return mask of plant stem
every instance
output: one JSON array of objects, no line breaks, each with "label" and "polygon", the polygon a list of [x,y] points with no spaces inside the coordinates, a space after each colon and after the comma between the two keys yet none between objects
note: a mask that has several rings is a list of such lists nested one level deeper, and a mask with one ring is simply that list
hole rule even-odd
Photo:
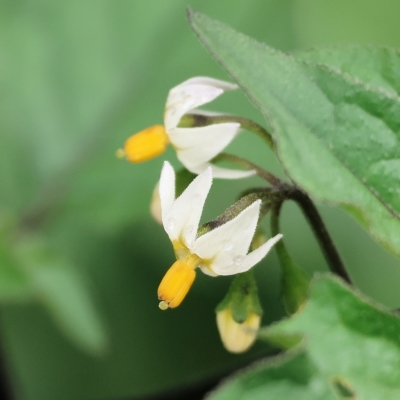
[{"label": "plant stem", "polygon": [[211,161],[215,162],[222,161],[227,161],[243,167],[247,169],[251,169],[255,170],[257,175],[269,183],[274,186],[279,186],[283,183],[281,180],[262,168],[244,158],[228,153],[223,152],[218,155]]},{"label": "plant stem", "polygon": [[193,114],[187,114],[181,119],[180,125],[185,126],[203,126],[224,123],[230,123],[235,122],[240,124],[243,129],[247,130],[256,134],[274,151],[275,147],[272,137],[268,131],[260,125],[251,120],[247,119],[243,117],[239,117],[231,115],[215,115]]},{"label": "plant stem", "polygon": [[[275,245],[282,271],[281,280],[281,294],[282,300],[288,315],[294,314],[296,312],[303,306],[308,297],[310,281],[308,274],[295,263],[287,250],[283,238]],[[274,204],[271,211],[271,231],[272,235],[277,235],[280,231],[279,216],[283,201],[281,201]]]},{"label": "plant stem", "polygon": [[235,122],[240,123],[241,127],[244,129],[254,133],[258,135],[261,139],[265,141],[268,146],[274,151],[274,143],[272,137],[269,132],[268,132],[260,125],[251,120],[241,117],[232,116],[228,115],[220,115],[208,117],[211,123],[214,124],[228,122]]},{"label": "plant stem", "polygon": [[[271,210],[270,224],[271,228],[271,233],[273,237],[281,232],[280,225],[279,221],[280,213],[283,201],[278,201],[280,202],[275,203]],[[283,269],[287,263],[290,258],[290,256],[284,244],[283,239],[282,239],[276,243],[275,247]]]},{"label": "plant stem", "polygon": [[[238,156],[225,153],[221,153],[212,161],[229,161],[249,169],[254,169],[259,176],[271,184],[273,187],[270,193],[270,197],[275,189],[276,194],[282,194],[275,198],[276,204],[280,203],[279,208],[275,211],[279,214],[280,208],[284,199],[290,199],[295,201],[300,207],[309,223],[320,246],[329,267],[331,271],[339,276],[349,283],[352,283],[348,273],[332,239],[317,209],[309,197],[299,189],[284,182],[267,171],[249,161]],[[283,200],[279,199],[282,195]],[[277,220],[275,223],[278,224]]]},{"label": "plant stem", "polygon": [[326,227],[317,209],[309,197],[298,189],[292,188],[288,193],[288,198],[292,199],[299,205],[308,221],[321,248],[325,258],[331,271],[339,276],[350,284],[352,283],[349,275],[334,243],[326,228]]}]

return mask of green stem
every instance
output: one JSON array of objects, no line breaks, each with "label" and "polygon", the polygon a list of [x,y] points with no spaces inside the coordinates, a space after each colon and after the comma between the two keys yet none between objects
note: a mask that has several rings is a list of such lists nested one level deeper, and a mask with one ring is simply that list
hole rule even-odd
[{"label": "green stem", "polygon": [[223,152],[218,155],[211,161],[215,162],[224,161],[230,162],[250,170],[255,170],[257,175],[268,182],[274,186],[279,186],[283,183],[281,180],[262,168],[244,158],[228,153]]},{"label": "green stem", "polygon": [[260,125],[250,120],[243,117],[239,117],[230,115],[214,115],[191,114],[187,114],[181,119],[180,126],[204,126],[223,123],[228,123],[235,122],[240,124],[243,129],[247,130],[256,134],[274,151],[275,147],[272,137],[268,131]]},{"label": "green stem", "polygon": [[[271,229],[271,233],[272,237],[277,235],[277,234],[281,233],[280,224],[279,220],[280,212],[283,203],[281,200],[272,207],[270,223]],[[283,239],[282,239],[276,243],[275,248],[278,254],[281,264],[283,270],[289,263],[291,258],[288,252],[284,243]]]},{"label": "green stem", "polygon": [[275,146],[272,137],[269,132],[268,132],[260,125],[251,120],[241,117],[232,116],[226,115],[216,116],[208,117],[210,122],[216,124],[216,123],[235,122],[240,123],[241,127],[244,129],[254,133],[258,136],[274,151]]},{"label": "green stem", "polygon": [[[304,304],[308,296],[310,278],[300,267],[296,265],[287,250],[283,238],[275,245],[282,270],[281,281],[281,294],[284,305],[287,312],[290,315],[298,311]],[[283,202],[274,203],[271,213],[271,227],[272,235],[277,235],[280,231],[280,227],[279,220],[280,212]]]},{"label": "green stem", "polygon": [[321,248],[325,258],[331,271],[341,277],[350,284],[352,283],[349,275],[334,243],[326,228],[326,227],[317,209],[309,197],[304,193],[297,189],[289,191],[288,198],[294,200],[300,207],[308,221]]}]

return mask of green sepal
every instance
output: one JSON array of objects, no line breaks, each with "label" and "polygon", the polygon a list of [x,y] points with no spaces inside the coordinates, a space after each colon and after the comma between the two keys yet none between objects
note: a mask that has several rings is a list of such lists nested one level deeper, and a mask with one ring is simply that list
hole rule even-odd
[{"label": "green sepal", "polygon": [[209,120],[208,116],[201,114],[185,114],[180,120],[178,126],[180,128],[184,128],[201,127],[213,124],[213,122],[209,122]]},{"label": "green sepal", "polygon": [[286,312],[290,315],[298,311],[304,304],[308,297],[310,279],[306,272],[296,264],[288,252],[282,239],[276,245],[276,249],[280,262],[282,271],[281,282],[281,293],[282,299]]},{"label": "green sepal", "polygon": [[224,213],[219,216],[215,219],[207,222],[201,226],[198,230],[198,237],[226,223],[234,218],[239,215],[242,211],[248,207],[261,197],[259,193],[250,193],[240,199],[232,205],[225,210]]},{"label": "green sepal", "polygon": [[253,271],[249,269],[249,271],[236,275],[233,280],[227,294],[224,298],[218,305],[215,311],[219,312],[230,307],[233,319],[238,323],[243,323],[251,313],[261,316],[263,312],[259,300],[256,282],[254,276]]}]

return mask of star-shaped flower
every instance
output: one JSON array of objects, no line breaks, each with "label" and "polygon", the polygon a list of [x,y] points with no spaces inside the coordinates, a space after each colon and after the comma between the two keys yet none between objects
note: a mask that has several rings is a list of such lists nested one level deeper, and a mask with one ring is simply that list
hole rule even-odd
[{"label": "star-shaped flower", "polygon": [[211,160],[221,152],[236,136],[240,130],[240,124],[236,122],[227,122],[203,126],[197,126],[183,127],[179,125],[183,116],[189,113],[207,116],[211,113],[196,108],[217,98],[226,91],[236,89],[238,85],[206,77],[194,77],[171,89],[168,96],[164,116],[164,126],[156,125],[130,137],[125,143],[124,150],[117,153],[132,162],[146,161],[164,152],[169,142],[175,148],[178,158],[189,171],[197,174],[202,172],[211,165],[214,177],[232,179],[247,177],[253,175],[255,171],[244,171],[218,167],[211,164]]},{"label": "star-shaped flower", "polygon": [[166,161],[162,170],[159,187],[163,225],[173,245],[177,260],[165,275],[158,289],[158,296],[161,301],[160,309],[173,308],[179,305],[187,293],[195,278],[195,269],[199,268],[206,274],[212,276],[237,274],[247,271],[262,259],[283,235],[279,234],[269,240],[255,250],[247,254],[257,226],[261,201],[257,200],[228,222],[200,236],[197,235],[200,220],[205,201],[212,184],[212,172],[210,167],[194,179],[179,197],[175,200],[175,174],[171,165]]}]

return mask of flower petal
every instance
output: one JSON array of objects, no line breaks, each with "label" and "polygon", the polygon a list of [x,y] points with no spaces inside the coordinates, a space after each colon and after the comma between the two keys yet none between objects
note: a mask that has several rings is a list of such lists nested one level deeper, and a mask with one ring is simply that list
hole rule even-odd
[{"label": "flower petal", "polygon": [[198,85],[191,85],[180,88],[175,88],[170,91],[167,101],[164,117],[164,124],[168,133],[172,129],[176,127],[183,115],[187,113],[191,110],[203,104],[210,102],[221,95],[224,91],[222,89]]},{"label": "flower petal", "polygon": [[223,168],[213,165],[209,163],[204,163],[206,164],[199,165],[193,168],[191,168],[191,172],[196,173],[196,174],[200,173],[208,167],[211,166],[212,170],[212,174],[214,178],[231,179],[240,179],[249,177],[256,174],[256,170],[238,170]]},{"label": "flower petal", "polygon": [[219,88],[225,91],[238,89],[237,88],[239,87],[236,84],[220,80],[214,78],[206,77],[193,77],[181,83],[181,84],[175,87],[190,85],[190,84],[194,84],[214,87]]},{"label": "flower petal", "polygon": [[225,269],[221,269],[217,268],[216,273],[220,275],[228,275],[246,272],[247,271],[264,258],[271,249],[283,236],[282,234],[278,234],[270,239],[265,243],[255,250],[250,253],[246,256],[244,258],[240,263],[236,263],[234,270],[230,267],[228,271],[225,267]]},{"label": "flower petal", "polygon": [[217,275],[222,271],[224,275],[232,274],[228,271],[236,271],[237,265],[244,259],[252,240],[257,225],[261,200],[257,200],[244,210],[236,217],[219,227],[199,237],[195,242],[191,250],[204,260],[210,262],[210,267]]},{"label": "flower petal", "polygon": [[219,275],[217,274],[208,268],[206,265],[200,264],[199,267],[204,274],[212,277],[216,277]]},{"label": "flower petal", "polygon": [[159,192],[161,207],[161,214],[164,227],[166,230],[166,216],[170,210],[174,202],[175,198],[175,173],[171,164],[166,160],[163,165],[163,166],[159,183]]},{"label": "flower petal", "polygon": [[205,77],[195,77],[184,82],[170,90],[167,100],[164,118],[164,122],[167,132],[177,126],[182,116],[189,111],[195,108],[212,101],[219,96],[226,90],[232,90],[237,88],[237,85],[231,84],[227,82]]},{"label": "flower petal", "polygon": [[235,137],[239,132],[240,128],[240,124],[236,123],[224,123],[222,124],[216,124],[202,127],[192,128],[175,128],[169,132],[169,137],[171,142],[176,149],[179,160],[188,168],[201,164],[210,160],[222,151]]},{"label": "flower petal", "polygon": [[[240,131],[240,124],[236,123],[222,123],[203,127],[191,128],[175,128],[170,130],[169,135],[170,140],[177,152],[178,159],[184,164],[187,169],[194,173],[198,174],[202,172],[210,165],[208,162],[222,151],[235,137]],[[213,166],[213,177],[229,179],[236,179],[248,177],[255,174],[254,170],[249,171],[235,170]]]},{"label": "flower petal", "polygon": [[163,220],[165,229],[171,240],[183,240],[185,245],[190,249],[196,237],[198,227],[205,201],[212,183],[212,175],[211,168],[209,168],[194,179],[180,196],[175,201]]}]

